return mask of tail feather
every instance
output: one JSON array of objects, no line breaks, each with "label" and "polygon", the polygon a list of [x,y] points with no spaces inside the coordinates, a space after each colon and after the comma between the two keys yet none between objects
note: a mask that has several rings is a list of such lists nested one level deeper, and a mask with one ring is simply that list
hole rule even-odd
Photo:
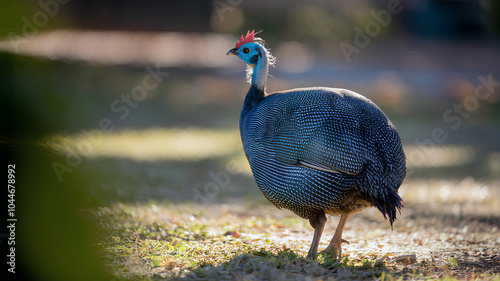
[{"label": "tail feather", "polygon": [[401,214],[401,210],[405,205],[403,200],[394,189],[390,188],[385,188],[384,192],[380,192],[376,195],[372,197],[375,205],[380,211],[383,215],[385,219],[388,219],[391,225],[391,228],[393,228],[393,223],[397,218],[397,211]]}]

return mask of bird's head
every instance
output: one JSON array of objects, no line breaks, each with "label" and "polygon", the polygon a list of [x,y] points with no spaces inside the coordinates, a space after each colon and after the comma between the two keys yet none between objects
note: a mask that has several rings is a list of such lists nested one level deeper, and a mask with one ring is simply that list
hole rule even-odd
[{"label": "bird's head", "polygon": [[264,41],[262,39],[253,37],[256,33],[248,31],[245,37],[243,36],[238,40],[234,48],[228,51],[226,55],[236,55],[247,64],[247,81],[258,88],[265,90],[265,85],[267,80],[269,64],[274,67],[275,59],[263,45]]},{"label": "bird's head", "polygon": [[[255,65],[262,57],[266,55],[270,58],[272,57],[268,52],[263,46],[263,40],[259,38],[254,37],[255,33],[252,29],[252,32],[248,31],[245,37],[242,34],[241,38],[237,42],[234,48],[228,51],[226,55],[236,55],[242,60],[246,63],[250,65]],[[273,63],[270,61],[271,65]]]}]

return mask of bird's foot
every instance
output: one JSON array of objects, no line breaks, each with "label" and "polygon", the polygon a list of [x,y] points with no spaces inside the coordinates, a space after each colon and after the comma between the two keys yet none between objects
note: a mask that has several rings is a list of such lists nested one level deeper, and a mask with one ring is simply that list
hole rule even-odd
[{"label": "bird's foot", "polygon": [[320,254],[339,260],[341,259],[342,249],[341,244],[344,243],[350,244],[347,240],[341,239],[340,243],[336,242],[331,242],[324,250],[320,252]]},{"label": "bird's foot", "polygon": [[330,244],[326,249],[320,252],[320,254],[324,255],[326,257],[333,258],[339,260],[341,257],[341,245],[337,244]]}]

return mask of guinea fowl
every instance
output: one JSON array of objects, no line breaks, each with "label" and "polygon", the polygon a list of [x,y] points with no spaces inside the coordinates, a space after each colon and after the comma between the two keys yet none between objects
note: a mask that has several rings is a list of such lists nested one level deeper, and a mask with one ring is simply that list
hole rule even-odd
[{"label": "guinea fowl", "polygon": [[405,157],[399,134],[391,122],[373,102],[361,95],[349,90],[343,89],[320,87],[295,89],[270,93],[265,93],[269,66],[274,64],[275,59],[263,45],[263,40],[254,37],[253,31],[241,37],[234,48],[228,51],[226,55],[236,55],[248,64],[247,73],[251,85],[245,99],[240,118],[240,132],[245,153],[257,184],[265,197],[277,207],[288,209],[297,215],[308,220],[315,230],[308,256],[314,260],[317,256],[319,242],[327,219],[325,214],[340,216],[340,220],[330,244],[321,252],[337,258],[341,258],[342,235],[345,223],[350,215],[367,207],[375,206],[392,225],[404,203],[397,192],[406,174]]}]

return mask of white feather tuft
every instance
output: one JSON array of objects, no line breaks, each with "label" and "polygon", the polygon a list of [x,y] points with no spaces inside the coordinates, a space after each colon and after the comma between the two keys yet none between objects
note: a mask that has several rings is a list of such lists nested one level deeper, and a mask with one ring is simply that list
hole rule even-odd
[{"label": "white feather tuft", "polygon": [[267,80],[269,65],[274,66],[276,62],[276,58],[270,53],[270,51],[265,48],[263,40],[259,38],[255,38],[254,44],[255,42],[261,47],[261,51],[264,51],[264,55],[261,58],[257,64],[253,64],[247,65],[246,73],[247,77],[247,82],[253,84],[259,88],[265,91]]}]

